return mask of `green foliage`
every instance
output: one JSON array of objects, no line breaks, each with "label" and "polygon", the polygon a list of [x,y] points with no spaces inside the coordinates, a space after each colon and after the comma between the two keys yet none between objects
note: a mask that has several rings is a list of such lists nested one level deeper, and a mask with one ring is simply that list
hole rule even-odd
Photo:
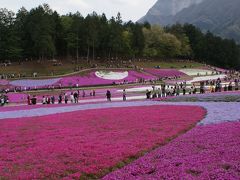
[{"label": "green foliage", "polygon": [[187,58],[191,56],[192,52],[192,50],[190,44],[189,38],[185,33],[181,25],[179,24],[175,24],[177,25],[174,25],[170,27],[166,27],[165,30],[167,32],[172,34],[176,36],[177,38],[181,43],[180,52],[179,56],[185,58]]},{"label": "green foliage", "polygon": [[210,64],[222,67],[233,68],[240,68],[240,47],[232,40],[225,40],[215,36],[209,32],[205,34],[194,26],[189,24],[183,25],[177,24],[170,27],[163,28],[159,26],[152,26],[148,23],[141,24],[131,22],[123,23],[121,17],[120,13],[108,20],[104,14],[100,15],[94,12],[84,17],[78,12],[60,16],[57,12],[51,10],[47,4],[44,4],[28,11],[24,8],[21,8],[16,15],[12,12],[5,9],[0,9],[0,60],[12,59],[19,60],[23,58],[42,59],[47,59],[55,57],[67,57],[77,60],[81,57],[87,57],[88,60],[95,59],[105,59],[134,58],[142,57],[163,58],[174,58],[193,59]]},{"label": "green foliage", "polygon": [[197,28],[193,25],[185,24],[182,28],[185,33],[188,37],[193,51],[193,57],[198,60],[206,63],[221,67],[237,69],[240,69],[240,50],[238,45],[232,40],[223,39],[217,36],[214,36],[212,33],[208,32],[204,34]]},{"label": "green foliage", "polygon": [[8,59],[8,58],[12,59],[16,59],[21,57],[22,53],[22,49],[20,45],[20,40],[17,34],[17,29],[14,23],[15,18],[14,17],[14,13],[11,11],[6,10],[8,9],[0,9],[0,58],[1,56],[0,60],[3,59]]},{"label": "green foliage", "polygon": [[173,34],[167,33],[159,26],[152,26],[151,29],[144,28],[143,31],[143,32],[145,39],[145,45],[144,54],[145,56],[154,57],[175,57],[179,55],[180,54],[181,44],[181,43]]}]

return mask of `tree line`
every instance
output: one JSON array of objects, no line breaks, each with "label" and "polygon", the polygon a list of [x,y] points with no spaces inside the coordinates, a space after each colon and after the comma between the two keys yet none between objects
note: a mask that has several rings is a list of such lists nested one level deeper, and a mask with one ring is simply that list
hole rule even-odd
[{"label": "tree line", "polygon": [[83,57],[89,60],[106,59],[133,58],[140,58],[144,57],[151,58],[170,58],[193,59],[210,64],[223,67],[234,68],[239,67],[240,47],[232,40],[228,40],[215,36],[209,32],[203,33],[197,28],[190,24],[181,25],[177,24],[170,27],[151,26],[148,22],[142,24],[122,21],[120,13],[108,20],[104,14],[99,15],[94,12],[84,17],[79,12],[60,15],[51,9],[46,3],[28,11],[23,6],[16,14],[13,12],[4,8],[0,9],[0,61],[9,60],[20,60],[28,58],[41,60],[45,59],[60,58],[72,59],[77,60]]}]

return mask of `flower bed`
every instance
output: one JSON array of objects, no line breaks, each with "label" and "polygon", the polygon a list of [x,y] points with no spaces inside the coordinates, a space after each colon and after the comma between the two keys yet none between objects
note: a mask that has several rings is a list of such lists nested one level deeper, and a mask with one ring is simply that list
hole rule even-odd
[{"label": "flower bed", "polygon": [[169,77],[167,78],[174,77],[186,76],[186,74],[182,72],[175,69],[153,69],[148,68],[144,69],[144,71],[155,76],[162,78]]},{"label": "flower bed", "polygon": [[188,84],[197,82],[206,81],[213,80],[217,80],[218,78],[223,79],[228,75],[221,74],[219,75],[215,75],[207,76],[193,77],[193,79],[186,82],[188,83]]},{"label": "flower bed", "polygon": [[240,138],[239,134],[240,130],[240,122],[236,123],[226,123],[215,125],[199,126],[174,140],[166,146],[161,147],[139,159],[125,167],[108,175],[103,178],[104,180],[123,179],[240,179],[240,143]]},{"label": "flower bed", "polygon": [[[104,71],[105,72],[105,76],[104,77],[103,71],[92,72],[91,71],[88,75],[82,76],[69,76],[60,78],[50,79],[35,80],[31,79],[25,80],[20,80],[10,81],[9,83],[12,87],[33,88],[31,89],[38,88],[46,88],[50,86],[59,86],[63,87],[76,86],[76,85],[80,86],[84,86],[105,85],[110,85],[114,83],[133,82],[139,81],[141,79],[147,80],[151,80],[156,79],[156,77],[152,75],[150,75],[143,73],[130,70],[131,71],[126,71],[122,72],[118,71],[114,72],[110,71]],[[7,85],[9,81],[5,81],[1,80],[0,85]]]},{"label": "flower bed", "polygon": [[157,78],[157,77],[153,75],[144,73],[143,72],[131,71],[130,70],[130,75],[136,79],[152,80],[158,79]]},{"label": "flower bed", "polygon": [[179,70],[179,71],[190,76],[201,76],[199,75],[203,76],[208,75],[212,75],[212,73],[213,71],[205,69],[183,69]]},{"label": "flower bed", "polygon": [[50,86],[60,81],[60,78],[55,78],[57,79],[51,79],[35,80],[19,80],[11,81],[9,84],[13,86],[20,87],[33,87],[31,88],[37,87],[41,87]]},{"label": "flower bed", "polygon": [[119,78],[118,80],[116,76],[116,80],[106,79],[101,78],[97,76],[96,76],[95,72],[90,73],[88,76],[84,76],[82,77],[78,76],[66,77],[62,78],[59,82],[62,86],[76,86],[76,85],[80,86],[84,86],[101,85],[107,85],[115,83],[123,83],[124,81],[127,82],[135,82],[141,79],[147,80],[151,80],[156,79],[156,77],[152,75],[146,75],[146,74],[134,71],[128,71],[128,76],[122,79],[122,75],[120,80]]},{"label": "flower bed", "polygon": [[130,159],[138,157],[141,153],[169,140],[180,133],[189,129],[204,116],[205,110],[199,107],[179,106],[148,106],[150,107],[112,108],[108,109],[81,111],[37,117],[5,120],[0,120],[0,125],[1,129],[0,134],[0,179],[57,179],[67,177],[71,178],[90,177],[89,174],[98,174],[105,173],[112,168],[120,165]]},{"label": "flower bed", "polygon": [[102,79],[113,80],[121,80],[127,77],[128,77],[128,71],[122,72],[105,71],[104,71],[96,71],[95,74],[96,76]]}]

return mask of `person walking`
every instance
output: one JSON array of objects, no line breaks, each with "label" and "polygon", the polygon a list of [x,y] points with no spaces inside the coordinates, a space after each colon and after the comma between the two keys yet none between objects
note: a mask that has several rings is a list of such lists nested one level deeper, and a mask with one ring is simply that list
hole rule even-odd
[{"label": "person walking", "polygon": [[51,103],[54,104],[55,104],[55,96],[53,96],[55,95],[51,96]]},{"label": "person walking", "polygon": [[47,95],[46,100],[47,104],[50,104],[51,102],[50,96],[49,98]]},{"label": "person walking", "polygon": [[86,95],[84,89],[82,92],[82,97],[86,97],[84,96]]},{"label": "person walking", "polygon": [[58,103],[61,104],[62,102],[62,95],[60,94],[58,98]]},{"label": "person walking", "polygon": [[42,98],[42,103],[43,105],[46,104],[46,99],[44,95]]},{"label": "person walking", "polygon": [[74,103],[78,103],[78,93],[76,92],[73,94],[74,98]]},{"label": "person walking", "polygon": [[161,84],[162,97],[166,97],[166,87],[164,83],[162,86]]},{"label": "person walking", "polygon": [[33,99],[32,97],[31,102],[32,105],[36,105],[37,104],[37,100],[36,95],[33,95]]},{"label": "person walking", "polygon": [[161,98],[162,96],[162,92],[160,88],[158,88],[157,94],[158,98]]},{"label": "person walking", "polygon": [[179,96],[180,94],[180,89],[179,85],[177,85],[176,90],[176,96]]},{"label": "person walking", "polygon": [[1,106],[4,106],[5,102],[4,100],[4,96],[2,95],[0,95],[0,100]]},{"label": "person walking", "polygon": [[151,90],[150,92],[147,88],[146,93],[146,98],[149,99],[151,98]]},{"label": "person walking", "polygon": [[31,98],[29,94],[27,97],[28,106],[29,105],[31,105]]},{"label": "person walking", "polygon": [[111,101],[111,93],[108,89],[106,95],[108,101]]},{"label": "person walking", "polygon": [[64,99],[66,105],[68,102],[68,98],[66,93],[64,95]]},{"label": "person walking", "polygon": [[123,93],[123,101],[126,101],[126,90],[124,88]]},{"label": "person walking", "polygon": [[73,92],[71,92],[70,97],[71,104],[72,103],[76,102],[75,101]]},{"label": "person walking", "polygon": [[187,94],[186,93],[186,89],[187,88],[183,87],[183,95]]}]

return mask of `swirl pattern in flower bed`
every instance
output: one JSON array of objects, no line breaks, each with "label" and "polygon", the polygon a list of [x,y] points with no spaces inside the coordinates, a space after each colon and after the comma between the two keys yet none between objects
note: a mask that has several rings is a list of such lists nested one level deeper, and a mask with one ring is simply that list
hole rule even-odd
[{"label": "swirl pattern in flower bed", "polygon": [[121,72],[105,71],[96,71],[95,74],[96,76],[103,79],[112,80],[120,80],[125,78],[128,77],[128,71]]}]

